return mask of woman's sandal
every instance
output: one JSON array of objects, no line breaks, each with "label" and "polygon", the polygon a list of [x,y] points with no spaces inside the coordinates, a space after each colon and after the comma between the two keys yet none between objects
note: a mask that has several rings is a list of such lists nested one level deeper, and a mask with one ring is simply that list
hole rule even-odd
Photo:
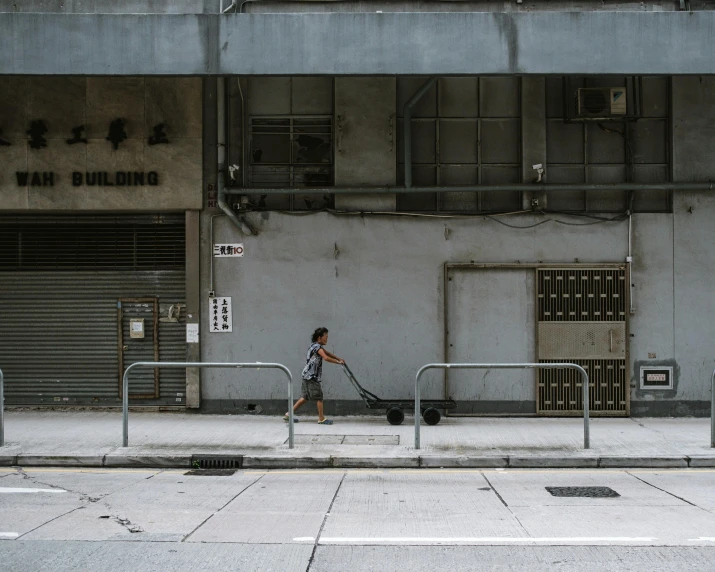
[{"label": "woman's sandal", "polygon": [[328,425],[332,425],[333,423],[333,421],[329,419],[326,418],[321,421],[318,421],[318,424]]},{"label": "woman's sandal", "polygon": [[[289,421],[289,417],[288,415],[284,415],[283,418],[283,419],[287,424]],[[299,421],[299,419],[295,417],[294,418],[294,423],[298,423]]]}]

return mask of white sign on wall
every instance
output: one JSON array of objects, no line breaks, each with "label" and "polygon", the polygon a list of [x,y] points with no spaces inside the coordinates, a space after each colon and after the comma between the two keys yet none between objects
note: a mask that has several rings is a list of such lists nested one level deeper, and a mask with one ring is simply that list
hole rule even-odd
[{"label": "white sign on wall", "polygon": [[214,257],[242,257],[244,253],[244,249],[243,244],[215,244],[213,248],[213,253]]},{"label": "white sign on wall", "polygon": [[186,343],[199,343],[199,323],[186,323]]},{"label": "white sign on wall", "polygon": [[222,333],[227,332],[232,332],[232,318],[231,297],[215,297],[210,299],[210,309],[209,313],[210,319],[210,331]]}]

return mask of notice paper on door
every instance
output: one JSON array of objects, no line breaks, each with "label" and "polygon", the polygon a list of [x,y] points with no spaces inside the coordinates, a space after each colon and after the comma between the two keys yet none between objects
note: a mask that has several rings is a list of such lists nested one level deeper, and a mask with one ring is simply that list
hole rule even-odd
[{"label": "notice paper on door", "polygon": [[199,323],[186,323],[186,343],[199,343]]}]

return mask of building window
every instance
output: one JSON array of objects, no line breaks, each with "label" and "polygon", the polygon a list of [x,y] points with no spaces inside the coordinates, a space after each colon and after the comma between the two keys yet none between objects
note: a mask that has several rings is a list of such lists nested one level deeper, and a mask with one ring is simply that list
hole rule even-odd
[{"label": "building window", "polygon": [[[413,186],[487,185],[519,183],[521,168],[521,127],[520,78],[474,77],[442,78],[425,94],[412,110],[412,168]],[[398,194],[398,209],[445,212],[500,212],[521,210],[521,192],[488,193],[484,192]],[[398,95],[399,139],[401,144],[404,127],[403,106],[428,78],[398,78]],[[401,145],[398,151],[398,176],[400,184],[404,184],[404,151]]]},{"label": "building window", "polygon": [[[546,88],[547,144],[546,182],[558,184],[579,183],[662,183],[671,181],[669,139],[669,79],[662,77],[599,76],[586,78],[548,78]],[[626,191],[604,191],[561,191],[548,194],[548,209],[555,211],[584,212],[623,212],[629,209],[630,197],[633,196],[632,210],[638,212],[671,212],[671,191],[639,191],[632,194]],[[627,119],[614,116],[603,119],[578,117],[573,109],[579,88],[607,88],[624,86],[628,100]]]},{"label": "building window", "polygon": [[333,206],[333,194],[311,193],[309,189],[334,186],[333,117],[333,78],[315,77],[271,77],[266,78],[251,78],[249,82],[249,105],[246,118],[247,130],[247,141],[245,159],[247,167],[247,185],[252,188],[292,188],[297,192],[284,195],[253,195],[250,200],[254,207],[279,210],[314,210]]}]

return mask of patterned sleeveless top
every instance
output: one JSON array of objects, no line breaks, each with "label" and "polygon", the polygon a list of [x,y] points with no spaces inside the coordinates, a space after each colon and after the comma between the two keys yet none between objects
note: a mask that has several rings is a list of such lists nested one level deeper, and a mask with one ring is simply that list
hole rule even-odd
[{"label": "patterned sleeveless top", "polygon": [[306,357],[306,364],[302,372],[301,376],[303,380],[312,380],[321,382],[322,378],[322,371],[323,359],[318,353],[322,346],[316,342],[311,344]]}]

